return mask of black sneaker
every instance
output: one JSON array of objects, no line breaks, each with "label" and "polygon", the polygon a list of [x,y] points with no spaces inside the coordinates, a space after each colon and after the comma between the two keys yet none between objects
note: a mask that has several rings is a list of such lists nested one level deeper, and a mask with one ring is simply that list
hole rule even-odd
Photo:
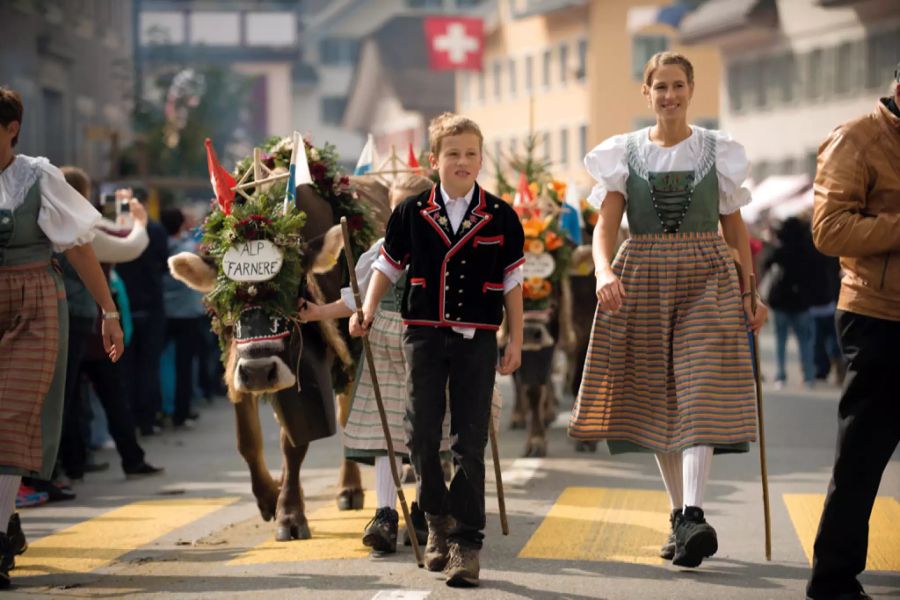
[{"label": "black sneaker", "polygon": [[23,554],[28,548],[28,544],[23,530],[22,529],[19,514],[14,512],[10,517],[7,529],[7,535],[10,545],[10,550],[12,554],[10,569],[15,568],[15,556]]},{"label": "black sneaker", "polygon": [[374,553],[387,554],[396,552],[398,527],[399,517],[397,511],[389,507],[377,508],[375,515],[365,527],[362,540],[364,545],[373,549]]},{"label": "black sneaker", "polygon": [[[411,503],[410,510],[410,516],[417,540],[420,547],[426,545],[428,534],[428,527],[424,512],[415,501]],[[411,546],[411,541],[409,537],[408,531],[404,526],[403,531],[403,546]]]},{"label": "black sneaker", "polygon": [[126,479],[135,479],[158,475],[164,472],[164,468],[160,467],[155,467],[143,461],[138,467],[126,469],[125,470]]},{"label": "black sneaker", "polygon": [[6,533],[0,533],[0,589],[8,589],[11,584],[9,572],[13,568],[14,556],[11,543]]},{"label": "black sneaker", "polygon": [[684,507],[683,520],[675,527],[676,550],[672,561],[674,565],[692,568],[699,566],[704,558],[713,556],[718,548],[716,531],[705,521],[703,510],[697,507]]},{"label": "black sneaker", "polygon": [[676,545],[675,530],[677,526],[683,518],[683,512],[681,508],[672,510],[670,517],[671,528],[667,539],[660,549],[659,554],[660,557],[667,560],[672,560],[676,551]]}]

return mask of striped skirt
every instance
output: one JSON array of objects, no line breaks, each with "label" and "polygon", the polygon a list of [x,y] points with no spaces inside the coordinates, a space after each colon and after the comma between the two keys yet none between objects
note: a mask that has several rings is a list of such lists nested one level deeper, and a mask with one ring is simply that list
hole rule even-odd
[{"label": "striped skirt", "polygon": [[[47,415],[43,415],[45,404],[59,366],[58,358],[60,337],[64,333],[60,317],[59,289],[48,265],[0,268],[0,472],[33,475],[42,473],[49,478],[45,463],[55,462],[61,418],[61,396],[52,398],[53,404]],[[65,375],[65,360],[63,356],[61,376]],[[46,461],[44,455],[53,453]]]},{"label": "striped skirt", "polygon": [[722,450],[741,451],[756,435],[755,391],[750,351],[736,272],[727,246],[716,232],[634,236],[623,244],[612,266],[627,294],[622,308],[613,314],[597,310],[588,349],[583,379],[569,426],[569,435],[575,439],[609,441],[612,452],[630,449],[672,453],[693,445],[710,445]]},{"label": "striped skirt", "polygon": [[[368,337],[375,365],[379,388],[386,415],[395,453],[404,458],[408,457],[405,428],[406,409],[408,400],[406,363],[403,350],[403,327],[401,313],[379,310],[376,314]],[[386,455],[387,449],[368,366],[363,356],[357,374],[357,379],[346,424],[343,430],[343,442],[346,457],[363,462],[372,462],[374,457]],[[499,391],[495,383],[492,405],[492,412],[495,430],[499,433],[499,419],[502,401]],[[450,413],[448,408],[444,418],[441,448],[442,453],[449,452]]]}]

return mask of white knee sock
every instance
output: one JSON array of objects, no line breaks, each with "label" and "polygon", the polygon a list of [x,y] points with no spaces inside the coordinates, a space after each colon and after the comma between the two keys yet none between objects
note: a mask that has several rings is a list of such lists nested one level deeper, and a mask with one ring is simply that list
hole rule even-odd
[{"label": "white knee sock", "polygon": [[[395,509],[397,502],[397,490],[393,478],[391,470],[389,457],[385,456],[379,456],[375,458],[375,482],[377,502],[377,508],[389,507]],[[398,474],[402,465],[401,460],[397,457],[397,464]]]},{"label": "white knee sock", "polygon": [[11,516],[15,511],[15,501],[22,477],[18,475],[0,475],[0,532],[6,533],[9,520]]},{"label": "white knee sock", "polygon": [[670,501],[670,505],[672,510],[683,508],[682,467],[682,455],[678,452],[671,453],[657,453],[656,456],[657,463],[665,485]]},{"label": "white knee sock", "polygon": [[693,446],[683,451],[683,474],[685,506],[691,506],[702,508],[704,491],[710,472],[711,463],[713,455],[713,448],[709,446]]}]

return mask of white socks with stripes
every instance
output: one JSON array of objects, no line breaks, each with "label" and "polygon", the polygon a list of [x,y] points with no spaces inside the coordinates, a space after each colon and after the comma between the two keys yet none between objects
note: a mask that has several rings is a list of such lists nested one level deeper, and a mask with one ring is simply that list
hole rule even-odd
[{"label": "white socks with stripes", "polygon": [[702,508],[705,488],[710,472],[711,463],[713,455],[713,448],[709,446],[694,446],[686,449],[682,452],[664,453],[656,453],[656,460],[668,494],[672,510],[690,506]]},{"label": "white socks with stripes", "polygon": [[670,509],[674,510],[683,508],[682,465],[682,453],[674,452],[672,453],[657,453],[656,456],[657,463],[665,485],[670,501]]},{"label": "white socks with stripes", "polygon": [[684,500],[685,506],[702,508],[704,491],[710,472],[711,463],[713,455],[713,448],[709,446],[695,446],[683,450],[683,466]]},{"label": "white socks with stripes", "polygon": [[[375,458],[375,483],[377,502],[377,508],[390,507],[388,508],[395,509],[397,502],[397,489],[394,482],[391,470],[389,456],[379,456]],[[402,466],[401,461],[399,458],[396,459],[398,474]]]},{"label": "white socks with stripes", "polygon": [[0,532],[6,533],[10,517],[15,511],[15,504],[16,496],[20,486],[21,476],[17,475],[0,475]]}]

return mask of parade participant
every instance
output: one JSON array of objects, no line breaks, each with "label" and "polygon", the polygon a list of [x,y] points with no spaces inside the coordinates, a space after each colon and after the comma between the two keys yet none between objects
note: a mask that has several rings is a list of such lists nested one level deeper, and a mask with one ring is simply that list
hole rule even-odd
[{"label": "parade participant", "polygon": [[[739,209],[750,201],[750,193],[741,186],[750,169],[743,147],[723,133],[688,125],[687,112],[694,90],[694,70],[687,57],[667,51],[652,56],[645,66],[642,93],[656,116],[656,125],[607,139],[587,154],[584,165],[597,182],[588,200],[600,210],[592,241],[598,302],[582,383],[569,426],[569,436],[579,440],[606,440],[612,453],[639,451],[654,452],[671,503],[671,532],[659,554],[679,566],[695,567],[718,550],[716,531],[704,520],[703,494],[714,452],[745,452],[756,434],[754,380],[746,329],[759,330],[768,312],[761,303],[753,313],[749,280],[752,269],[743,269],[744,290],[742,294],[729,247],[736,249],[742,265],[752,265],[747,231]],[[618,229],[626,210],[631,235],[612,260]]]},{"label": "parade participant", "polygon": [[[101,216],[81,195],[66,183],[60,171],[45,159],[15,154],[24,112],[21,96],[9,88],[0,87],[0,357],[0,470],[0,588],[10,587],[9,573],[15,554],[21,550],[12,540],[23,541],[17,524],[9,523],[22,474],[49,479],[55,462],[61,424],[67,347],[67,309],[62,281],[51,265],[52,251],[63,252],[103,311],[103,339],[105,351],[111,360],[117,361],[123,354],[123,336],[115,306],[103,273],[91,247],[92,229]],[[8,534],[7,523],[14,525],[13,539]]]},{"label": "parade participant", "polygon": [[[348,416],[343,432],[344,453],[348,458],[375,465],[376,514],[364,529],[363,543],[378,553],[396,552],[399,516],[396,510],[397,490],[392,475],[384,436],[368,369],[361,362]],[[401,276],[381,301],[369,335],[380,390],[397,459],[407,458],[404,429],[404,416],[408,397],[406,387],[406,364],[403,356],[402,325],[400,307],[406,284],[405,277]],[[319,305],[305,301],[299,315],[302,321],[348,318],[356,311],[356,305],[351,289],[347,287],[341,290],[341,299],[326,305]],[[416,196],[432,188],[432,180],[420,175],[403,175],[391,185],[390,202],[392,210],[407,197]],[[373,271],[372,267],[384,242],[383,238],[376,241],[357,261],[355,268],[361,292],[364,296]],[[421,509],[413,501],[411,512],[416,531],[427,531]]]},{"label": "parade participant", "polygon": [[839,423],[836,458],[814,547],[812,575],[807,588],[807,597],[816,600],[848,600],[869,598],[856,578],[866,567],[869,520],[884,469],[900,441],[900,408],[893,379],[900,336],[900,150],[900,67],[898,63],[891,95],[880,100],[872,112],[836,128],[819,149],[814,191],[813,237],[820,252],[839,257],[846,276],[842,279],[836,321],[841,347],[848,364],[838,411]]},{"label": "parade participant", "polygon": [[[506,202],[484,191],[475,181],[482,165],[483,136],[477,124],[462,116],[445,113],[433,119],[429,126],[430,162],[441,180],[431,190],[403,201],[391,215],[381,253],[375,264],[363,308],[363,329],[370,330],[380,301],[408,263],[407,286],[401,306],[409,399],[406,416],[407,444],[417,480],[418,502],[425,512],[429,531],[424,564],[431,571],[445,570],[448,586],[477,586],[485,521],[484,487],[485,475],[484,451],[487,441],[496,368],[502,374],[510,374],[520,365],[523,328],[522,274],[524,234],[517,215]],[[451,451],[456,471],[447,490],[439,452],[449,391]],[[506,309],[510,340],[498,366],[496,333]]]}]

